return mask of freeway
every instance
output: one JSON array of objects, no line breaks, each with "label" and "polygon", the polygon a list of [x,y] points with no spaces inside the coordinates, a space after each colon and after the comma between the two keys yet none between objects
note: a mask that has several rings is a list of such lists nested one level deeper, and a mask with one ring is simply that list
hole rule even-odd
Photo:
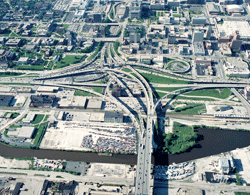
[{"label": "freeway", "polygon": [[237,97],[237,99],[238,97],[240,101],[244,104],[246,109],[247,109],[248,114],[250,117],[250,106],[248,101],[234,88],[231,89],[231,90]]},{"label": "freeway", "polygon": [[144,92],[147,88],[147,92],[145,94],[147,101],[147,119],[146,130],[143,135],[143,139],[140,140],[140,146],[138,150],[137,170],[136,174],[135,193],[137,195],[152,194],[151,190],[152,190],[151,166],[152,144],[152,134],[153,120],[152,118],[153,112],[152,108],[154,107],[153,96],[152,91],[148,83],[143,76],[142,76],[135,70],[130,66],[126,66],[141,80],[139,82],[143,83],[143,86]]},{"label": "freeway", "polygon": [[[244,87],[248,85],[244,84],[222,84],[218,86],[219,85],[213,84],[206,84],[208,85],[203,84],[201,85],[196,85],[198,86],[191,85],[193,86],[188,87],[188,84],[186,88],[181,88],[174,91],[168,93],[159,99],[156,103],[154,109],[156,109],[158,105],[161,101],[165,99],[170,95],[179,95],[180,93],[184,93],[196,90],[210,88],[222,88],[239,87]],[[237,96],[237,91],[235,90],[236,91],[231,91],[242,101],[246,104],[247,103],[249,105],[247,101],[239,94]],[[250,109],[248,105],[249,111],[249,115],[250,113]]]}]

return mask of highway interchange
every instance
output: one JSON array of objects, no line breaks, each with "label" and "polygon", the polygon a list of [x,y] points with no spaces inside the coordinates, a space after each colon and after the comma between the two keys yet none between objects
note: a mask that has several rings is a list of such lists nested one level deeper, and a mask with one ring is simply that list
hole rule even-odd
[{"label": "highway interchange", "polygon": [[[233,88],[240,87],[244,87],[248,85],[248,82],[220,81],[212,82],[211,80],[205,81],[198,81],[189,76],[182,76],[182,78],[193,82],[193,84],[185,84],[181,86],[186,88],[178,89],[169,93],[168,93],[157,101],[153,97],[153,93],[149,84],[146,80],[135,68],[138,67],[148,68],[149,70],[176,75],[176,74],[166,70],[157,68],[139,63],[127,63],[114,51],[113,44],[106,42],[105,43],[102,49],[99,53],[100,57],[99,62],[96,57],[89,61],[72,65],[61,69],[49,71],[44,71],[39,77],[35,77],[32,81],[28,80],[26,81],[33,85],[41,85],[63,87],[85,91],[93,94],[101,98],[105,101],[108,101],[114,103],[118,106],[131,118],[134,123],[138,133],[138,153],[135,186],[135,194],[137,195],[152,194],[153,186],[154,185],[151,167],[151,158],[153,150],[152,141],[154,122],[157,117],[156,115],[156,111],[161,102],[170,95],[178,95],[189,91],[207,88],[232,88],[232,92],[239,98],[248,109],[249,114],[250,110],[249,103]],[[131,110],[127,108],[124,104],[114,97],[112,95],[109,89],[112,83],[116,82],[125,88],[129,97],[133,97],[123,80],[124,76],[129,77],[137,83],[144,92],[146,101],[146,117],[141,113],[140,109],[133,110],[137,113],[136,114],[132,114]],[[92,72],[100,72],[108,75],[109,79],[108,83],[103,84],[83,83],[64,83],[55,79],[59,78],[70,77],[78,75],[91,73]],[[106,87],[105,93],[103,94],[98,93],[93,90],[85,87],[97,86]],[[156,86],[169,87],[169,84],[156,84]],[[132,98],[135,109],[139,103]],[[130,72],[123,71],[122,68],[128,68]],[[105,60],[105,50],[108,54],[108,58]],[[112,49],[113,56],[109,53]],[[110,66],[111,63],[116,66]],[[36,73],[34,70],[32,73]]]}]

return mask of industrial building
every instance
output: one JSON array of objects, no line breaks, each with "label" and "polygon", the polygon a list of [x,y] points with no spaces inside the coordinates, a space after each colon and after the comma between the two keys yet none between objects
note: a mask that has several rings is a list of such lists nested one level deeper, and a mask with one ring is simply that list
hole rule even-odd
[{"label": "industrial building", "polygon": [[223,158],[219,159],[219,167],[222,173],[227,174],[234,171],[236,167],[235,168],[234,160],[232,156],[228,156],[230,157],[226,159]]},{"label": "industrial building", "polygon": [[10,106],[11,101],[14,99],[14,96],[10,95],[0,95],[0,106]]},{"label": "industrial building", "polygon": [[123,114],[118,112],[114,112],[106,111],[104,117],[104,122],[109,123],[123,123]]},{"label": "industrial building", "polygon": [[55,96],[51,95],[33,95],[32,94],[31,99],[30,107],[50,107],[52,106],[54,102]]},{"label": "industrial building", "polygon": [[244,10],[242,6],[240,5],[235,4],[233,5],[227,5],[226,8],[228,14],[244,14]]},{"label": "industrial building", "polygon": [[73,98],[71,97],[63,97],[59,100],[58,104],[58,108],[73,108],[84,109],[85,107],[86,101],[86,97],[78,96],[74,96]]},{"label": "industrial building", "polygon": [[58,91],[59,89],[59,87],[55,87],[45,86],[40,86],[37,88],[37,92],[46,93],[54,93]]},{"label": "industrial building", "polygon": [[208,2],[206,5],[207,10],[209,14],[213,15],[217,15],[221,12],[220,8],[221,7],[212,2]]},{"label": "industrial building", "polygon": [[17,128],[16,131],[8,131],[8,136],[23,138],[30,139],[33,137],[34,132],[35,128],[34,127],[22,126],[21,128]]},{"label": "industrial building", "polygon": [[105,114],[104,112],[92,112],[90,115],[89,121],[92,122],[104,122],[104,118]]},{"label": "industrial building", "polygon": [[103,107],[103,101],[95,99],[88,99],[87,108],[88,109],[102,109]]}]

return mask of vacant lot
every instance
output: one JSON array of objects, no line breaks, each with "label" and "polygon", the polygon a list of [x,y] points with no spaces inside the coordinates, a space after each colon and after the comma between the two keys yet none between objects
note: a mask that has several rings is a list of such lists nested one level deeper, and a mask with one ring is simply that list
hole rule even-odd
[{"label": "vacant lot", "polygon": [[84,57],[84,56],[68,55],[67,55],[55,64],[54,69],[62,68],[68,66],[72,64],[80,63]]},{"label": "vacant lot", "polygon": [[197,96],[208,96],[218,98],[225,99],[229,97],[232,93],[230,89],[228,88],[222,88],[220,89],[203,89],[190,92],[189,92],[184,95]]}]

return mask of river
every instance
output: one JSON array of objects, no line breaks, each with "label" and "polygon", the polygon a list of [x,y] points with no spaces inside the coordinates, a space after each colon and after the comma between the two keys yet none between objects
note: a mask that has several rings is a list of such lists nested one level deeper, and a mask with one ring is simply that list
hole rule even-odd
[{"label": "river", "polygon": [[202,128],[197,130],[198,135],[199,135],[203,138],[199,141],[198,142],[198,147],[194,148],[187,152],[175,155],[163,155],[155,156],[154,160],[154,164],[157,165],[168,165],[174,163],[172,162],[179,163],[189,161],[196,159],[213,155],[218,154],[236,149],[237,148],[241,148],[246,147],[250,145],[250,131],[223,130],[218,129],[214,129]]},{"label": "river", "polygon": [[[198,134],[202,139],[198,143],[199,147],[194,148],[187,152],[176,155],[162,155],[156,156],[152,158],[152,163],[156,165],[168,165],[174,163],[172,162],[179,163],[189,161],[200,158],[213,155],[248,146],[250,145],[250,132],[244,131],[221,130],[217,129],[211,129],[203,128],[197,130]],[[99,155],[96,153],[87,153],[75,151],[75,152],[64,151],[50,150],[44,150],[42,149],[36,150],[21,148],[14,148],[7,146],[3,144],[0,144],[0,155],[6,157],[15,157],[19,158],[26,157],[35,157],[43,159],[45,158],[52,159],[63,159],[71,161],[99,162],[105,163],[109,163],[126,164],[135,165],[137,161],[137,155],[129,155],[115,154],[112,156],[107,156]]]}]

